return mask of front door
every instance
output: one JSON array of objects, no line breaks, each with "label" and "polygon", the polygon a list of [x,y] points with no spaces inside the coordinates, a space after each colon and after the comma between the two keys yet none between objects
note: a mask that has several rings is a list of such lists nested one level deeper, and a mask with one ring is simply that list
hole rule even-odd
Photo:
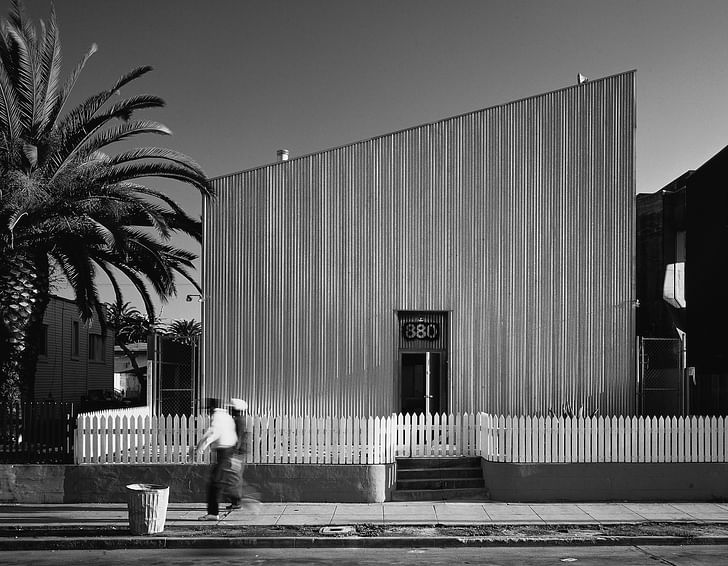
[{"label": "front door", "polygon": [[408,414],[437,413],[441,411],[440,397],[442,356],[437,352],[424,352],[408,353],[404,352],[400,354],[401,398],[401,413]]}]

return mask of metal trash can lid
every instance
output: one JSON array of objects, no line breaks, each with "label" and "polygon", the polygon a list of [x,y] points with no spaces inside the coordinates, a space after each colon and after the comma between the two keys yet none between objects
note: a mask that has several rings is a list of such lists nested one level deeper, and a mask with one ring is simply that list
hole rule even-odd
[{"label": "metal trash can lid", "polygon": [[142,491],[159,491],[168,489],[168,486],[160,484],[134,483],[136,484],[132,484],[126,485],[126,489],[128,490],[137,492]]}]

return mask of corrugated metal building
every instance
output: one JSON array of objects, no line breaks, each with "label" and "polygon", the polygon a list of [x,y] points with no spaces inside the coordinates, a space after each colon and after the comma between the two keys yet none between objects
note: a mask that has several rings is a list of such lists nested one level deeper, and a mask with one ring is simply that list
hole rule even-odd
[{"label": "corrugated metal building", "polygon": [[215,179],[217,198],[204,204],[203,396],[244,397],[255,412],[321,415],[382,415],[400,411],[543,413],[567,404],[609,414],[632,413],[635,401],[634,266],[634,72],[629,72]]}]

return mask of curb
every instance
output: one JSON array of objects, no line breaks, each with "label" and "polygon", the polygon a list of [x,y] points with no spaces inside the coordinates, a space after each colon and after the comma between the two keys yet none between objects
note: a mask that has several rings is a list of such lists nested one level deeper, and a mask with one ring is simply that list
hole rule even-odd
[{"label": "curb", "polygon": [[82,537],[0,538],[0,551],[90,550],[215,548],[408,548],[419,547],[442,548],[465,547],[499,547],[562,546],[630,546],[653,545],[663,546],[686,545],[728,545],[728,537],[718,536],[696,537],[658,536],[537,537],[324,537],[162,537],[154,536],[138,537],[127,536],[123,537]]}]

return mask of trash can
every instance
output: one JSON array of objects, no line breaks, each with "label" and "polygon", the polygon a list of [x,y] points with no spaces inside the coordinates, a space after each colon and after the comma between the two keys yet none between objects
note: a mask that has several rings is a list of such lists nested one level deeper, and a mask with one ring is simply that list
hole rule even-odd
[{"label": "trash can", "polygon": [[136,535],[152,534],[162,532],[165,525],[169,494],[169,487],[157,484],[146,484],[139,483],[126,485],[129,519],[129,523],[131,534]]}]

